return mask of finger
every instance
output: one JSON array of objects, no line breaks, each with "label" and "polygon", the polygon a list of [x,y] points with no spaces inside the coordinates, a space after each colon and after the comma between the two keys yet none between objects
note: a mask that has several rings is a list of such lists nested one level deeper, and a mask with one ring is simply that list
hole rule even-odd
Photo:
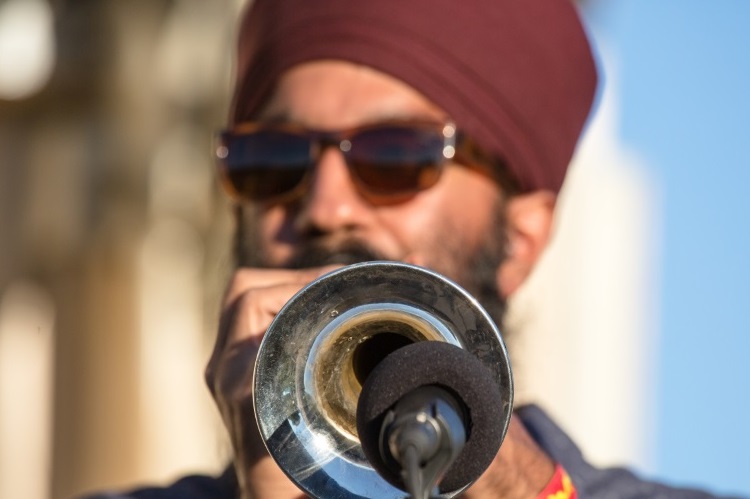
[{"label": "finger", "polygon": [[227,288],[224,299],[224,309],[228,308],[235,300],[247,290],[257,288],[263,288],[283,284],[297,284],[301,287],[309,283],[327,273],[340,267],[340,265],[330,265],[298,270],[276,269],[238,268],[235,272]]},{"label": "finger", "polygon": [[235,321],[230,324],[228,342],[241,341],[247,339],[255,339],[259,344],[269,325],[283,307],[301,288],[303,284],[296,282],[279,284],[263,288],[246,290],[238,300],[237,315]]},{"label": "finger", "polygon": [[215,373],[217,368],[227,354],[226,352],[239,342],[247,343],[246,348],[251,346],[257,350],[261,340],[271,322],[282,308],[289,300],[304,284],[299,282],[294,282],[247,290],[234,300],[222,315],[214,348],[206,370],[206,380],[211,387],[215,381]]},{"label": "finger", "polygon": [[204,374],[206,383],[214,394],[217,370],[227,354],[227,350],[231,345],[241,341],[249,341],[254,348],[258,347],[263,335],[273,319],[286,302],[304,286],[313,280],[339,267],[338,265],[299,270],[242,268],[237,270],[229,286],[219,323],[216,341]]}]

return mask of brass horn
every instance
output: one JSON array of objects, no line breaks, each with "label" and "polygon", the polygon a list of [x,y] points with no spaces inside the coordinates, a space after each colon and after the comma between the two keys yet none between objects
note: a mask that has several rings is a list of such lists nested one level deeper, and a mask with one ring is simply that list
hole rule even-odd
[{"label": "brass horn", "polygon": [[[254,399],[257,423],[268,451],[288,476],[309,495],[320,498],[403,498],[406,494],[381,478],[365,458],[356,430],[357,402],[362,385],[369,371],[388,354],[407,344],[422,341],[444,341],[460,347],[474,354],[494,373],[502,392],[502,420],[497,422],[505,433],[511,416],[513,392],[512,376],[508,354],[497,327],[476,300],[456,284],[441,275],[419,267],[395,262],[369,262],[345,267],[328,274],[306,286],[285,305],[270,326],[261,344],[254,372]],[[446,492],[442,497],[454,497],[463,491]]]}]

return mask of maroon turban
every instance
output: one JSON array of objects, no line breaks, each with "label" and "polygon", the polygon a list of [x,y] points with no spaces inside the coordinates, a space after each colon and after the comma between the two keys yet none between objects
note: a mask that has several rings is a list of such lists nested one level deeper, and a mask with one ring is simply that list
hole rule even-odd
[{"label": "maroon turban", "polygon": [[448,113],[456,125],[488,152],[506,163],[524,191],[543,189],[558,192],[595,96],[597,75],[590,47],[574,6],[567,0],[255,0],[241,26],[236,90],[232,118],[235,123],[248,119],[261,109],[281,73],[296,64],[321,59],[337,59],[370,66],[406,82]]}]

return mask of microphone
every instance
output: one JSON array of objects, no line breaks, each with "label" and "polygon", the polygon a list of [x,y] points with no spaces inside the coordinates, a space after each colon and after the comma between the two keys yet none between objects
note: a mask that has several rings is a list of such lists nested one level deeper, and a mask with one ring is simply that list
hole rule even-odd
[{"label": "microphone", "polygon": [[389,483],[407,492],[416,499],[426,499],[432,495],[464,490],[483,473],[495,457],[504,437],[503,406],[512,402],[503,400],[500,387],[492,371],[470,352],[445,342],[423,341],[404,346],[384,358],[371,372],[363,385],[357,408],[357,428],[364,453],[372,466]]}]

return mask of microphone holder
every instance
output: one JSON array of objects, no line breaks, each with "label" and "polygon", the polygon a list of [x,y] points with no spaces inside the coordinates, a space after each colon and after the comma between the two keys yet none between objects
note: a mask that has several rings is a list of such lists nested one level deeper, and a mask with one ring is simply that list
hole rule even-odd
[{"label": "microphone holder", "polygon": [[407,491],[415,499],[428,499],[439,494],[437,486],[443,476],[454,462],[466,443],[466,421],[464,415],[466,410],[462,403],[447,390],[436,385],[420,386],[403,396],[387,413],[382,424],[379,441],[380,453],[386,465],[395,471],[399,471]]}]

